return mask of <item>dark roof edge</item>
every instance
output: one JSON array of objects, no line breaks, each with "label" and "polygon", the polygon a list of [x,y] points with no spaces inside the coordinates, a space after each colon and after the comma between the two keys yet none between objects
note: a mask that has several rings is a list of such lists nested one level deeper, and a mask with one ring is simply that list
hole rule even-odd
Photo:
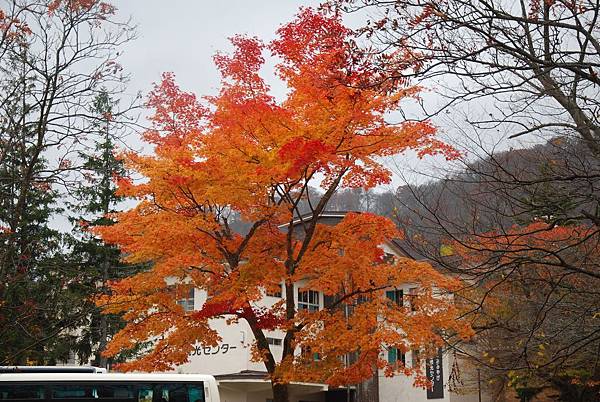
[{"label": "dark roof edge", "polygon": [[214,376],[216,380],[239,379],[268,379],[268,374],[267,372],[252,370],[244,370],[236,373],[232,373],[215,375]]}]

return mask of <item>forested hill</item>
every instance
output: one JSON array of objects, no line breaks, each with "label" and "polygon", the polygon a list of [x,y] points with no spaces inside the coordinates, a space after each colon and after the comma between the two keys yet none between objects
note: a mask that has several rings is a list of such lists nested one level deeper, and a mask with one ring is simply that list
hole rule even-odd
[{"label": "forested hill", "polygon": [[[512,149],[483,157],[447,177],[416,186],[403,185],[397,188],[395,192],[383,190],[343,189],[335,193],[328,205],[327,211],[366,211],[392,218],[405,233],[404,243],[408,252],[415,258],[437,258],[444,245],[467,236],[492,230],[507,230],[513,226],[528,223],[535,219],[554,219],[559,223],[573,218],[582,209],[590,209],[599,165],[581,143],[564,138],[556,138],[529,148]],[[247,225],[235,219],[231,227],[243,233],[247,231]],[[319,189],[311,189],[311,202],[319,198]],[[305,201],[300,209],[304,213],[310,211]]]},{"label": "forested hill", "polygon": [[[462,169],[447,177],[416,186],[399,186],[395,192],[383,190],[343,189],[334,194],[326,210],[337,211],[366,211],[392,218],[405,233],[405,244],[407,249],[414,258],[426,258],[439,257],[440,249],[454,239],[492,230],[509,230],[512,226],[525,224],[537,219],[552,219],[560,223],[580,216],[582,211],[591,210],[597,174],[600,168],[585,146],[576,141],[564,138],[556,138],[529,148],[512,149],[483,157],[474,162],[464,165]],[[231,226],[241,232],[247,231],[246,225],[237,219]],[[318,188],[310,191],[313,204],[319,197]],[[310,211],[306,202],[300,207],[303,213]]]},{"label": "forested hill", "polygon": [[525,225],[535,221],[543,221],[558,225],[568,224],[574,220],[581,221],[595,214],[599,166],[598,162],[581,142],[565,138],[555,138],[544,143],[529,148],[513,149],[495,154],[490,154],[470,164],[449,177],[418,186],[400,186],[392,199],[397,223],[406,233],[406,241],[420,256],[437,257],[445,244],[489,231],[506,232],[518,225]]}]

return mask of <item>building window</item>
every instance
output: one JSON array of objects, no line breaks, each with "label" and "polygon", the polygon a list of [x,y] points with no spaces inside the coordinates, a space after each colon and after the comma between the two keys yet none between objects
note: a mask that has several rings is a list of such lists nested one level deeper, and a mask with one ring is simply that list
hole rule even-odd
[{"label": "building window", "polygon": [[388,264],[394,264],[394,263],[396,259],[395,255],[390,253],[385,252],[384,254],[383,261]]},{"label": "building window", "polygon": [[267,290],[266,292],[266,296],[272,297],[281,298],[283,293],[283,287],[281,283],[277,285],[279,287],[274,290],[275,291],[271,290],[272,291]]},{"label": "building window", "polygon": [[270,345],[277,346],[281,346],[282,344],[282,339],[276,338],[267,337],[266,339],[268,344]]},{"label": "building window", "polygon": [[396,290],[392,290],[386,291],[386,297],[392,301],[397,305],[399,306],[403,306],[403,290],[399,289],[394,289]]},{"label": "building window", "polygon": [[320,306],[319,301],[319,291],[308,290],[306,291],[298,291],[298,310],[307,310],[310,312],[314,312],[318,311]]},{"label": "building window", "polygon": [[412,350],[411,353],[412,357],[411,355],[412,362],[411,363],[413,368],[417,368],[420,367],[421,363],[420,352],[417,348],[417,350]]},{"label": "building window", "polygon": [[388,350],[388,360],[389,364],[394,365],[399,364],[401,361],[402,365],[406,365],[406,355],[400,349],[393,347],[389,347]]},{"label": "building window", "polygon": [[194,290],[195,290],[192,286],[187,293],[186,297],[177,300],[176,303],[182,307],[185,312],[189,312],[194,311]]},{"label": "building window", "polygon": [[357,296],[355,304],[358,305],[370,302],[372,298],[372,294],[371,293],[365,294],[367,293],[362,293],[364,294],[360,294]]},{"label": "building window", "polygon": [[408,294],[411,310],[412,311],[416,311],[417,307],[416,301],[418,292],[418,288],[414,287],[409,289]]},{"label": "building window", "polygon": [[301,349],[301,354],[304,358],[305,359],[310,361],[311,360],[316,362],[321,360],[320,357],[319,353],[313,352],[309,346],[302,346]]}]

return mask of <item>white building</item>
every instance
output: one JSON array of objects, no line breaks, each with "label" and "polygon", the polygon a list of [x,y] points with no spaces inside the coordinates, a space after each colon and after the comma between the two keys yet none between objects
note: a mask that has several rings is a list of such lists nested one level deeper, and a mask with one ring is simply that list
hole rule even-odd
[{"label": "white building", "polygon": [[[177,372],[186,373],[213,374],[218,380],[222,402],[268,402],[272,399],[271,387],[264,365],[251,361],[251,347],[254,340],[252,332],[246,322],[242,320],[236,324],[228,325],[224,319],[215,319],[210,324],[222,336],[222,341],[217,347],[208,347],[196,346],[187,363],[178,367]],[[470,401],[477,401],[477,395],[460,396],[449,391],[448,386],[451,367],[449,354],[440,352],[440,357],[427,362],[426,367],[431,380],[437,377],[435,391],[412,387],[413,380],[404,376],[385,377],[381,370],[377,377],[365,383],[369,401],[407,401],[416,402],[434,400],[439,402]],[[290,399],[295,402],[331,402],[356,400],[356,390],[348,388],[329,389],[326,384],[294,383],[290,387]],[[323,309],[325,301],[322,293],[311,291],[298,291],[303,287],[303,283],[295,284],[293,297],[299,308]],[[206,292],[196,289],[187,298],[177,301],[187,310],[199,310],[206,300]],[[272,352],[276,358],[281,358],[283,333],[278,331],[272,331],[267,334]],[[396,350],[387,350],[387,356],[381,357],[392,360],[401,359],[408,365],[415,364],[415,357],[410,353],[399,357]],[[343,218],[344,212],[327,212],[319,218],[324,224],[335,224]],[[265,306],[270,306],[287,296],[283,285],[280,293],[266,295],[262,301]],[[396,289],[387,295],[391,298],[409,294],[415,285],[407,284],[400,289]],[[391,242],[382,246],[386,252],[395,255],[401,255],[402,251],[398,244]]]}]

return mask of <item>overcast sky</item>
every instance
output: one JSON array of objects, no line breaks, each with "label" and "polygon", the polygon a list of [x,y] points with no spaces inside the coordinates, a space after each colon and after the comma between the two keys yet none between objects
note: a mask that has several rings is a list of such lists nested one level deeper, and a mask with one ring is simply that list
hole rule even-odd
[{"label": "overcast sky", "polygon": [[[292,19],[301,6],[319,6],[319,0],[142,0],[112,0],[112,4],[118,8],[117,16],[120,20],[131,18],[132,24],[137,25],[138,38],[126,46],[120,61],[126,71],[132,75],[128,93],[133,96],[139,91],[145,96],[163,72],[173,72],[181,88],[201,96],[217,93],[220,78],[211,58],[218,51],[227,51],[231,49],[227,38],[237,34],[257,36],[265,41],[272,39],[277,28]],[[394,158],[386,163],[395,172],[407,173],[413,169],[431,171],[445,165],[440,158],[429,158],[425,161],[419,161],[411,153]],[[265,76],[276,96],[284,94],[285,87]],[[427,180],[427,175],[416,174],[413,178],[408,177],[409,181]],[[139,149],[140,145],[135,139],[130,137],[130,146]],[[393,188],[404,183],[397,177],[389,188]],[[270,72],[267,59],[266,76]],[[428,92],[427,97],[436,96]]]},{"label": "overcast sky", "polygon": [[[301,6],[318,6],[319,0],[116,0],[111,0],[117,8],[117,19],[124,20],[131,18],[132,24],[137,26],[137,39],[124,47],[120,62],[131,78],[127,97],[140,93],[145,97],[154,83],[159,81],[163,71],[176,73],[177,82],[183,90],[192,92],[199,96],[218,93],[219,76],[211,57],[218,51],[227,51],[231,49],[227,38],[237,34],[245,34],[259,37],[265,41],[272,39],[277,28],[292,19]],[[392,184],[383,188],[391,190],[404,183],[397,173],[407,174],[406,179],[412,182],[422,182],[429,179],[429,175],[436,171],[442,176],[446,170],[446,164],[439,158],[429,158],[421,162],[411,153],[392,158],[385,163],[396,173]],[[144,146],[136,136],[128,136],[127,141],[129,147],[139,150]],[[284,93],[285,87],[265,77],[270,84],[276,96]],[[70,227],[65,217],[59,217],[54,225],[60,228]],[[409,173],[414,169],[427,174]],[[435,97],[435,93],[429,92],[424,96]]]},{"label": "overcast sky", "polygon": [[227,38],[240,33],[259,37],[267,41],[274,37],[275,30],[284,23],[292,19],[300,6],[317,6],[320,1],[302,0],[167,0],[116,0],[112,2],[118,9],[118,18],[132,18],[132,22],[138,26],[138,39],[128,45],[121,60],[124,68],[131,73],[132,79],[130,89],[132,93],[140,91],[146,95],[152,83],[158,81],[162,72],[174,72],[181,88],[202,95],[216,93],[219,82],[219,76],[211,58],[217,51],[230,49]]}]

